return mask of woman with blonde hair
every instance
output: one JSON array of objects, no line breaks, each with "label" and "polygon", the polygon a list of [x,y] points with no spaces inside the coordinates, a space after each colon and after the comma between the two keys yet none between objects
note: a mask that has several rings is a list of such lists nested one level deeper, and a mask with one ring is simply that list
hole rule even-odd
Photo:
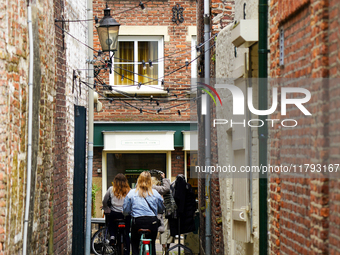
[{"label": "woman with blonde hair", "polygon": [[117,231],[117,224],[115,223],[115,219],[125,219],[125,231],[124,235],[125,243],[125,250],[124,255],[130,255],[130,242],[129,231],[130,227],[131,217],[129,216],[124,217],[123,212],[123,206],[124,200],[130,189],[127,179],[124,174],[118,173],[115,177],[112,183],[112,185],[107,191],[104,197],[103,202],[103,206],[104,212],[107,218],[109,227],[109,231],[111,238],[110,242],[113,244],[115,243]]},{"label": "woman with blonde hair", "polygon": [[157,236],[158,228],[158,223],[157,214],[162,213],[164,209],[163,199],[159,193],[154,189],[152,189],[151,174],[147,171],[143,171],[140,175],[137,181],[136,188],[131,190],[130,191],[125,198],[123,206],[123,211],[124,215],[130,214],[132,217],[131,240],[132,251],[132,255],[139,255],[139,245],[140,235],[138,232],[139,229],[148,229],[151,231],[148,237],[152,240],[151,244],[152,250],[152,254],[156,254],[155,244],[155,240]]}]

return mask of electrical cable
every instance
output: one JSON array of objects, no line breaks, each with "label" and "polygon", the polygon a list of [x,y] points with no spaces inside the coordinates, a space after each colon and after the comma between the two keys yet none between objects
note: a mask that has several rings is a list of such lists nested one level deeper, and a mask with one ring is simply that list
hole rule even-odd
[{"label": "electrical cable", "polygon": [[[63,20],[55,19],[55,22],[68,22],[66,23],[75,22],[81,22],[94,21],[95,19],[94,17],[94,19],[78,20]],[[141,4],[140,4],[136,6],[123,11],[116,13],[114,13],[110,16],[121,14],[134,9],[142,7],[141,6]],[[150,0],[144,3],[140,2],[141,3],[144,5],[145,4],[151,1],[152,0]]]},{"label": "electrical cable", "polygon": [[[173,106],[164,108],[160,108],[156,110],[157,109],[142,108],[138,108],[138,107],[131,104],[122,100],[124,103],[125,104],[135,109],[139,110],[141,109],[145,111],[143,112],[152,111],[156,111],[156,113],[158,113],[160,112],[159,109],[163,109],[161,111],[170,109],[181,106],[182,105],[187,104],[190,102],[183,103]],[[99,92],[95,90],[85,82],[81,80],[80,79],[80,83],[85,85],[89,88],[93,90],[101,96],[107,100],[111,101],[110,102],[114,101],[122,105],[123,105],[120,101],[116,100],[114,100],[111,98],[109,98]],[[199,98],[194,98],[187,101],[195,101],[200,98],[198,97]],[[188,110],[189,108],[182,110],[181,112]],[[190,108],[192,108],[191,106]]]},{"label": "electrical cable", "polygon": [[56,24],[54,25],[57,27],[67,34],[80,43],[92,50],[98,53],[100,51],[98,51],[93,48],[82,42],[71,34],[64,29],[60,27]]},{"label": "electrical cable", "polygon": [[[98,53],[102,51],[95,50],[94,48],[93,48],[84,43],[75,37],[67,31],[56,24],[54,25],[57,27],[67,34],[80,43],[92,50]],[[193,46],[188,48],[198,47],[202,47],[209,41],[218,35],[218,33],[216,34],[210,38],[205,42],[202,44],[198,46]],[[173,53],[170,54],[173,55],[178,54],[184,51],[185,50]],[[163,57],[156,60],[167,58],[170,58],[167,56]],[[132,63],[136,63],[138,64],[140,62],[131,62],[132,65]],[[112,58],[118,59],[120,59],[116,57],[114,57]],[[121,59],[124,60],[129,61],[131,60]],[[155,60],[152,60],[152,62],[156,62]],[[189,53],[188,51],[187,55]],[[160,61],[156,61],[158,62]]]},{"label": "electrical cable", "polygon": [[[192,60],[189,63],[188,61],[188,65],[186,64],[185,64],[174,70],[168,73],[161,77],[156,79],[151,77],[145,76],[134,72],[127,69],[126,69],[119,67],[118,68],[122,69],[127,72],[131,73],[135,75],[141,76],[145,78],[152,79],[153,81],[146,82],[140,84],[146,86],[149,83],[153,82],[154,80],[158,80],[158,81],[163,79],[168,76],[184,68],[191,64],[193,62],[197,60],[200,56],[198,56]],[[209,49],[205,50],[204,53],[207,51],[208,51],[213,47],[216,45],[214,44],[210,46]],[[133,80],[134,83],[139,84],[141,83],[140,82]],[[118,73],[114,70],[112,70],[118,74],[118,75],[122,76],[122,74]],[[163,90],[163,88],[159,88],[157,89]],[[138,86],[136,85],[130,85],[133,86]],[[132,81],[131,78],[130,80]],[[126,76],[125,78],[127,78]]]}]

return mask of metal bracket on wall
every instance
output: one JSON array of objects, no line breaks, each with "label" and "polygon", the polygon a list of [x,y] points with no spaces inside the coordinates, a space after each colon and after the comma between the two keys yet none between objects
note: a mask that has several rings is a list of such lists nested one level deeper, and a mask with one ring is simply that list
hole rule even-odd
[{"label": "metal bracket on wall", "polygon": [[178,25],[180,24],[178,23],[183,23],[184,20],[183,15],[184,8],[182,7],[178,4],[177,4],[172,8],[173,14],[172,21]]}]

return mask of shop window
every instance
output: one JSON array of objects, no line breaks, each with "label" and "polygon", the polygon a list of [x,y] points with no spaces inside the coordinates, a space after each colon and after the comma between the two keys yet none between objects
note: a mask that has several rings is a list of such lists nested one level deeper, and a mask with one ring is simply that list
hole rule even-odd
[{"label": "shop window", "polygon": [[166,174],[166,153],[107,153],[107,187],[112,186],[112,182],[117,173],[121,173],[125,174],[129,182],[131,188],[134,188],[138,177],[141,172],[147,170],[156,169],[161,171]]}]

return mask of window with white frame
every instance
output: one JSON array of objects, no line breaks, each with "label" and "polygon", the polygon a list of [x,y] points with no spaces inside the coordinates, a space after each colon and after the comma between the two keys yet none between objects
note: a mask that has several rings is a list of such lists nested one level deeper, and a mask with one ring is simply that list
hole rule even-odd
[{"label": "window with white frame", "polygon": [[125,91],[136,91],[139,86],[130,86],[140,84],[148,86],[141,86],[140,90],[152,90],[152,88],[160,88],[164,74],[164,47],[163,36],[120,36],[119,38],[117,50],[114,57],[113,66],[113,71],[110,77],[110,84],[121,87]]}]

